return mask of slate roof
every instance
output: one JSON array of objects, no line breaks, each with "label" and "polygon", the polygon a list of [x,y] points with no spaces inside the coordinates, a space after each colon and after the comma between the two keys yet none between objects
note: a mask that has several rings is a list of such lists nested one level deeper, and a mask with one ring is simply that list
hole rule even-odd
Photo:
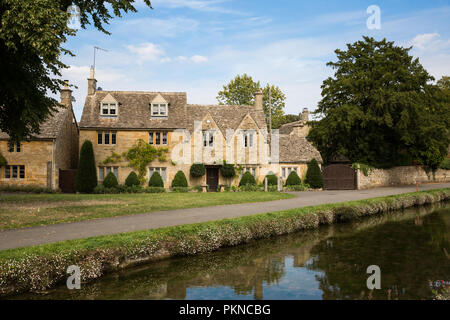
[{"label": "slate roof", "polygon": [[[32,140],[47,139],[56,139],[58,135],[66,117],[68,112],[72,112],[70,108],[62,107],[56,107],[56,111],[43,122],[40,126],[40,133],[32,138]],[[6,133],[0,130],[0,139],[9,139],[9,135]]]},{"label": "slate roof", "polygon": [[259,129],[263,130],[267,130],[265,116],[262,109],[257,109],[253,106],[235,105],[201,105],[189,104],[187,107],[187,116],[188,124],[187,129],[192,132],[193,130],[194,121],[200,121],[209,113],[221,131],[224,136],[227,129],[236,130],[248,113],[252,117]]},{"label": "slate roof", "polygon": [[308,162],[315,158],[319,163],[323,162],[322,158],[319,152],[311,143],[306,140],[306,138],[295,135],[280,134],[279,139],[279,162],[282,163]]},{"label": "slate roof", "polygon": [[[140,129],[161,128],[170,129],[186,127],[186,93],[176,92],[171,93],[157,92],[142,92],[120,91],[96,91],[95,95],[87,95],[80,123],[80,129],[93,128],[130,129]],[[100,117],[100,102],[105,98],[108,93],[118,102],[118,114],[116,118]],[[168,117],[164,118],[151,118],[150,102],[159,94],[168,102]]]},{"label": "slate roof", "polygon": [[279,132],[281,134],[290,134],[292,131],[294,127],[302,126],[300,127],[302,127],[306,125],[306,123],[304,120],[301,120],[297,121],[284,124],[281,127],[280,125]]}]

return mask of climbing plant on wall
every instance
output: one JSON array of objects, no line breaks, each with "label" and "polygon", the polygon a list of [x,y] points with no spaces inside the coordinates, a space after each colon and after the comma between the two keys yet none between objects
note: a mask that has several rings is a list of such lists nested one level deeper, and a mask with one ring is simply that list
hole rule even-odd
[{"label": "climbing plant on wall", "polygon": [[147,143],[140,138],[131,148],[124,152],[120,155],[114,152],[109,157],[104,160],[104,164],[116,163],[124,159],[128,161],[128,165],[137,171],[139,180],[143,183],[147,180],[145,177],[147,172],[147,168],[150,163],[157,159],[162,162],[167,161],[166,155],[169,151],[167,147],[157,148]]}]

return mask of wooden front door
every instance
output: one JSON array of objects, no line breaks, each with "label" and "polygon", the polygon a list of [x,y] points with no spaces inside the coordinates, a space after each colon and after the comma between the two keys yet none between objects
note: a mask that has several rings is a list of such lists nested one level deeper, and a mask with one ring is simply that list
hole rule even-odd
[{"label": "wooden front door", "polygon": [[207,183],[208,187],[208,191],[212,192],[216,192],[218,187],[219,177],[219,169],[217,168],[206,168]]}]

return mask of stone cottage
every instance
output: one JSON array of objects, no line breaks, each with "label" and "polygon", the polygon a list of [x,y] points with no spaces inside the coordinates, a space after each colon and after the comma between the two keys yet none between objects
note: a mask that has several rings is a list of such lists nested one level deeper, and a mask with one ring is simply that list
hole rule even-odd
[{"label": "stone cottage", "polygon": [[[287,130],[280,134],[267,132],[267,126],[262,104],[262,92],[256,92],[254,106],[217,105],[204,105],[188,104],[186,92],[145,92],[123,91],[105,91],[97,89],[97,82],[92,69],[88,82],[88,91],[80,123],[80,145],[87,139],[93,143],[99,182],[103,180],[109,172],[114,172],[120,184],[124,182],[129,173],[133,170],[123,158],[113,163],[105,164],[105,160],[113,154],[121,154],[129,149],[140,139],[156,147],[164,147],[169,149],[167,161],[161,162],[156,160],[149,164],[146,175],[147,181],[154,172],[159,172],[164,180],[165,186],[169,187],[176,172],[182,170],[188,179],[190,185],[208,185],[212,191],[222,184],[238,184],[239,175],[231,182],[220,175],[220,168],[225,162],[236,164],[241,174],[246,171],[252,172],[258,182],[262,182],[265,176],[270,173],[286,178],[290,171],[294,170],[303,176],[306,171],[306,163],[314,157],[321,163],[320,155],[298,130]],[[191,178],[189,173],[192,163],[204,163],[207,173],[201,178]]]},{"label": "stone cottage", "polygon": [[59,185],[59,170],[69,169],[73,169],[77,167],[79,134],[78,125],[72,109],[72,93],[67,84],[61,91],[61,105],[40,127],[40,133],[29,140],[13,144],[9,143],[9,136],[4,132],[0,131],[0,153],[6,159],[7,164],[0,167],[0,185],[14,185],[48,187],[53,189],[57,189]]}]

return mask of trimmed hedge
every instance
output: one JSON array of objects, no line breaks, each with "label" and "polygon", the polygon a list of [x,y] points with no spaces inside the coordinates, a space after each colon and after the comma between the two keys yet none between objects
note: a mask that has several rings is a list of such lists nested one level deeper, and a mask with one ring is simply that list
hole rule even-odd
[{"label": "trimmed hedge", "polygon": [[446,170],[450,170],[450,158],[445,158],[447,159],[444,159],[440,165],[440,168]]},{"label": "trimmed hedge", "polygon": [[266,175],[266,177],[268,181],[268,185],[271,186],[275,186],[273,185],[277,186],[278,184],[278,180],[276,175],[272,174],[268,175]]},{"label": "trimmed hedge", "polygon": [[85,140],[81,148],[79,161],[75,179],[75,187],[76,191],[86,193],[91,193],[97,185],[97,172],[96,168],[92,142],[88,140]]},{"label": "trimmed hedge", "polygon": [[133,170],[128,176],[125,181],[125,185],[129,187],[134,186],[139,186],[140,184],[140,183],[139,179],[137,175]]},{"label": "trimmed hedge", "polygon": [[[223,247],[231,247],[254,240],[272,237],[331,224],[379,214],[386,212],[450,199],[450,189],[438,190],[341,203],[299,208],[289,210],[223,220],[134,232],[130,233],[75,240],[33,247],[1,251],[0,268],[0,295],[30,291],[35,292],[44,291],[67,280],[66,268],[70,265],[80,265],[82,281],[87,282],[98,278],[108,272],[119,270],[139,264],[171,257],[199,254],[213,251]],[[91,246],[94,241],[95,247]]]},{"label": "trimmed hedge", "polygon": [[160,172],[155,171],[152,175],[149,181],[149,187],[153,187],[164,188],[164,183],[160,174],[158,173]]},{"label": "trimmed hedge", "polygon": [[187,180],[185,175],[183,171],[182,172],[181,170],[177,172],[173,180],[172,181],[171,187],[174,188],[187,188],[188,186]]},{"label": "trimmed hedge", "polygon": [[291,171],[286,181],[285,185],[288,186],[292,186],[301,185],[301,180],[296,171]]},{"label": "trimmed hedge", "polygon": [[204,176],[206,171],[204,164],[200,163],[196,163],[192,165],[190,169],[190,175],[194,178],[199,178]]},{"label": "trimmed hedge", "polygon": [[256,185],[256,181],[252,174],[248,171],[244,173],[240,181],[239,186],[239,187],[246,186],[252,186]]},{"label": "trimmed hedge", "polygon": [[308,164],[307,172],[306,174],[305,183],[309,184],[311,188],[318,189],[323,188],[324,183],[323,178],[323,176],[321,170],[317,161],[314,157]]},{"label": "trimmed hedge", "polygon": [[235,177],[236,173],[234,164],[229,164],[225,162],[224,163],[220,169],[220,174],[221,172],[222,177],[227,178],[231,178]]},{"label": "trimmed hedge", "polygon": [[118,182],[116,177],[113,172],[109,172],[106,178],[104,179],[103,184],[105,188],[114,188],[118,186]]}]

